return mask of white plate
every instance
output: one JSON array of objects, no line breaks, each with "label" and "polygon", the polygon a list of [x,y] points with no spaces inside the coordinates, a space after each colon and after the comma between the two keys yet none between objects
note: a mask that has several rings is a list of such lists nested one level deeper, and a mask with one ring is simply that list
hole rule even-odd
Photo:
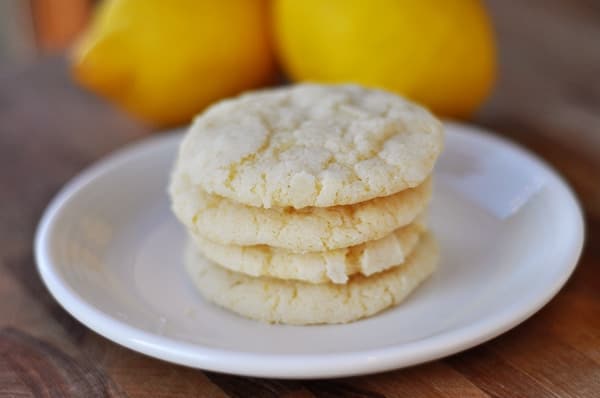
[{"label": "white plate", "polygon": [[442,259],[438,272],[400,306],[372,318],[345,325],[297,327],[264,324],[242,318],[203,301],[186,277],[180,257],[185,234],[170,212],[166,189],[168,175],[181,134],[159,135],[121,150],[88,169],[63,188],[47,209],[38,228],[35,250],[39,271],[50,292],[74,317],[102,335],[133,350],[176,363],[204,369],[251,376],[298,378],[315,378],[363,374],[407,366],[452,354],[490,339],[524,321],[553,297],[571,274],[580,254],[584,237],[581,210],[567,185],[547,166],[527,152],[504,140],[463,125],[447,124],[446,149],[436,168],[436,186],[431,214],[432,226],[441,244]]}]

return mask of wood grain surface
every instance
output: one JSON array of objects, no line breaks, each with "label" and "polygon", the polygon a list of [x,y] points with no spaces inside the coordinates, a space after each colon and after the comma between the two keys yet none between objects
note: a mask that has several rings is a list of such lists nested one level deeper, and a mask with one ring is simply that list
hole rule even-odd
[{"label": "wood grain surface", "polygon": [[525,144],[553,164],[574,186],[587,210],[587,242],[581,262],[567,285],[544,309],[513,330],[481,346],[433,363],[376,375],[335,380],[291,381],[245,378],[199,371],[148,358],[107,341],[72,318],[52,299],[37,275],[33,259],[32,242],[35,226],[46,204],[62,185],[84,167],[118,147],[149,134],[150,130],[71,84],[63,58],[46,58],[25,69],[0,71],[0,397],[343,397],[600,397],[600,145],[600,4],[592,0],[571,2],[555,0],[522,2],[498,0],[489,2],[498,33],[502,69],[497,90],[475,121]]}]

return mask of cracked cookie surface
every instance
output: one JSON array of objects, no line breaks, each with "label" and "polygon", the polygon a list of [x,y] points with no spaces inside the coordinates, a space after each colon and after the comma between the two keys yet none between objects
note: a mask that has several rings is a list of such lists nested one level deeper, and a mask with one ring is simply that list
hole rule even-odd
[{"label": "cracked cookie surface", "polygon": [[240,204],[225,198],[209,194],[194,185],[182,173],[174,173],[171,181],[170,190],[173,211],[191,235],[199,235],[211,241],[224,245],[267,245],[286,249],[299,253],[332,250],[357,245],[367,241],[379,239],[412,222],[426,207],[431,196],[431,180],[427,179],[420,185],[386,197],[382,197],[351,205],[327,207],[311,207],[299,210],[278,208],[264,209]]},{"label": "cracked cookie surface", "polygon": [[359,273],[366,277],[403,263],[417,244],[420,237],[425,231],[425,216],[420,216],[412,223],[399,229],[380,239],[363,243],[355,246],[328,251],[299,254],[287,250],[264,245],[249,246],[223,245],[211,241],[198,235],[193,237],[196,244],[206,258],[233,271],[256,277],[265,276],[283,279],[289,279],[315,283],[333,283],[344,284],[348,282],[349,276]]},{"label": "cracked cookie surface", "polygon": [[300,325],[330,323],[344,323],[370,316],[402,301],[424,280],[435,270],[438,260],[438,249],[435,241],[430,234],[425,234],[412,253],[403,264],[368,277],[354,275],[347,284],[315,284],[270,278],[258,278],[230,271],[214,264],[202,256],[192,244],[188,244],[185,261],[187,270],[199,291],[207,300],[246,317],[268,322]]},{"label": "cracked cookie surface", "polygon": [[443,134],[442,124],[425,109],[391,93],[352,85],[329,85],[302,84],[255,92],[218,103],[196,118],[181,145],[176,173],[180,173],[194,185],[208,192],[251,206],[267,208],[276,207],[292,207],[298,209],[311,206],[323,207],[352,204],[392,194],[421,184],[431,172],[435,161],[442,148]]}]

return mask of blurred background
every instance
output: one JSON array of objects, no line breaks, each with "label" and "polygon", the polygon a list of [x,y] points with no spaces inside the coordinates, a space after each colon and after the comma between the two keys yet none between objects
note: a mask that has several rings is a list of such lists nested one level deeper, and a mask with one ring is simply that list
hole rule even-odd
[{"label": "blurred background", "polygon": [[91,16],[91,11],[97,1],[90,0],[1,0],[0,5],[0,63],[4,66],[16,66],[34,62],[36,58],[49,54],[58,53],[67,49],[86,26]]}]

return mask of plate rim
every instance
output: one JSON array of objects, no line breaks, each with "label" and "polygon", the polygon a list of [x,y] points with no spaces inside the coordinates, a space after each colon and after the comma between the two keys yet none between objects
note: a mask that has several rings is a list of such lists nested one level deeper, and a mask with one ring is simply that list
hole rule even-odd
[{"label": "plate rim", "polygon": [[573,238],[574,243],[567,253],[563,272],[543,292],[523,303],[504,306],[502,310],[459,328],[447,330],[419,340],[374,349],[318,354],[265,354],[216,348],[203,344],[185,342],[145,331],[109,315],[85,300],[70,287],[67,281],[62,279],[51,257],[51,236],[57,221],[77,192],[92,183],[99,176],[173,140],[180,139],[182,128],[166,132],[128,144],[104,157],[83,170],[62,187],[46,208],[37,227],[34,242],[35,259],[38,271],[46,287],[57,302],[77,320],[109,340],[143,354],[177,364],[208,370],[245,376],[279,378],[324,378],[367,374],[410,366],[444,357],[478,345],[507,331],[526,320],[550,301],[565,284],[575,269],[583,248],[585,229],[582,209],[573,191],[561,175],[537,155],[508,140],[480,127],[454,122],[444,122],[453,129],[453,134],[463,134],[506,147],[531,160],[550,177],[549,182],[559,188],[565,196],[565,211],[572,213],[576,234]]}]

